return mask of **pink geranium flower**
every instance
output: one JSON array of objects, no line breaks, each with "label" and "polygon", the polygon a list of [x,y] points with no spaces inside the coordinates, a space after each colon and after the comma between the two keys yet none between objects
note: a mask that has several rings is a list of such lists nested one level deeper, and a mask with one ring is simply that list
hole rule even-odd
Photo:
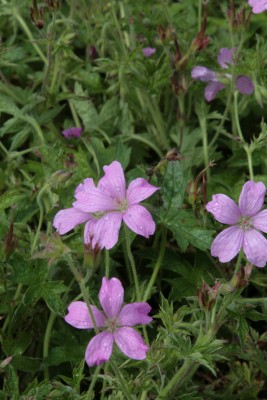
[{"label": "pink geranium flower", "polygon": [[100,179],[97,188],[91,178],[85,179],[83,183],[78,186],[75,192],[76,201],[73,203],[73,207],[59,211],[54,218],[53,225],[60,234],[65,234],[79,224],[86,223],[84,233],[84,240],[85,244],[90,244],[94,249],[97,244],[101,248],[111,249],[117,242],[120,228],[122,221],[134,232],[147,238],[155,232],[155,224],[150,213],[142,206],[139,203],[150,196],[160,188],[151,185],[144,178],[138,178],[132,181],[127,189],[123,170],[121,165],[118,161],[114,161],[109,165],[104,167],[105,175]]},{"label": "pink geranium flower", "polygon": [[155,55],[156,49],[151,47],[150,47],[146,47],[142,49],[143,55],[148,58],[151,57],[154,53]]},{"label": "pink geranium flower", "polygon": [[[132,359],[139,360],[145,359],[148,348],[140,334],[131,327],[140,324],[149,324],[153,319],[147,314],[152,310],[147,302],[137,302],[129,304],[123,306],[124,290],[120,281],[116,277],[109,280],[104,277],[102,280],[102,285],[100,290],[99,297],[103,312],[91,304],[91,309],[94,316],[95,322],[98,328],[104,330],[91,339],[86,349],[85,356],[85,360],[89,366],[99,365],[107,361],[111,357],[114,342],[125,355]],[[87,307],[86,303],[81,301],[77,301],[70,304],[68,308],[68,313],[65,317],[65,321],[71,325],[79,329],[92,329],[94,326]]]},{"label": "pink geranium flower", "polygon": [[81,136],[83,129],[78,127],[72,127],[62,131],[62,133],[64,137],[69,139],[69,138],[73,137],[75,138],[79,138]]},{"label": "pink geranium flower", "polygon": [[[226,80],[231,80],[232,78],[231,74],[227,74],[219,72],[215,72],[208,68],[204,66],[197,66],[192,69],[191,74],[192,78],[198,80],[205,82],[209,82],[205,89],[205,99],[209,102],[215,99],[217,93],[225,88],[225,83],[220,82],[220,78]],[[243,95],[248,94],[252,94],[254,90],[254,85],[251,79],[244,75],[237,76],[235,84],[238,91]],[[218,63],[222,69],[227,69],[229,66],[229,64],[233,64],[233,60],[232,49],[222,48],[219,53],[217,59]]]},{"label": "pink geranium flower", "polygon": [[223,230],[214,240],[211,247],[211,252],[212,256],[218,257],[221,262],[227,262],[234,258],[242,248],[248,260],[248,261],[258,267],[264,267],[267,261],[267,241],[260,231],[267,233],[267,210],[260,211],[263,206],[266,192],[265,185],[261,182],[248,181],[244,185],[241,192],[238,205],[230,198],[223,194],[217,194],[212,196],[212,200],[207,204],[206,209],[213,214],[216,220],[224,224],[232,226]]},{"label": "pink geranium flower", "polygon": [[261,13],[267,10],[267,0],[249,0],[249,4],[252,8],[252,12],[256,14]]}]

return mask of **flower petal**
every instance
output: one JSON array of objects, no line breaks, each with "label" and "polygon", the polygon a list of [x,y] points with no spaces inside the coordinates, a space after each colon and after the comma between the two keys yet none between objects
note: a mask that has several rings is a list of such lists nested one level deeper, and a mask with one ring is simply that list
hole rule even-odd
[{"label": "flower petal", "polygon": [[249,4],[252,8],[253,6],[252,12],[256,14],[261,13],[267,10],[267,0],[249,0]]},{"label": "flower petal", "polygon": [[76,194],[82,192],[86,192],[90,191],[91,188],[95,188],[95,186],[94,182],[92,178],[85,178],[82,183],[78,185],[75,191],[75,197],[76,195]]},{"label": "flower petal", "polygon": [[195,66],[191,71],[191,76],[194,80],[195,79],[202,81],[207,81],[216,80],[216,76],[214,72],[208,68],[203,66]]},{"label": "flower petal", "polygon": [[218,221],[225,224],[231,224],[229,225],[235,224],[237,223],[241,215],[239,208],[235,202],[230,198],[226,195],[222,194],[216,194],[212,196],[212,201],[208,202],[206,206],[207,211],[208,211],[213,214],[214,218]]},{"label": "flower petal", "polygon": [[151,308],[149,304],[145,302],[133,302],[135,303],[128,304],[124,306],[121,310],[118,318],[117,321],[120,326],[132,326],[140,324],[147,324],[151,322],[153,318],[147,315],[151,310]]},{"label": "flower petal", "polygon": [[226,69],[229,67],[229,64],[233,64],[232,52],[232,48],[221,48],[218,55],[217,60],[221,68]]},{"label": "flower petal", "polygon": [[103,192],[109,195],[111,198],[120,202],[125,200],[126,190],[126,184],[125,179],[124,172],[121,165],[118,161],[113,161],[111,164],[103,167],[105,174],[99,181],[98,188]]},{"label": "flower petal", "polygon": [[114,333],[114,338],[115,342],[121,351],[127,356],[132,359],[141,360],[146,358],[146,354],[148,350],[148,346],[145,343],[141,335],[132,328],[130,327],[122,327],[117,329]]},{"label": "flower petal", "polygon": [[205,98],[208,102],[213,101],[219,91],[223,90],[225,86],[221,83],[217,81],[212,81],[206,86],[205,91]]},{"label": "flower petal", "polygon": [[237,77],[236,86],[238,90],[241,94],[246,95],[246,94],[251,95],[254,91],[254,86],[253,82],[249,77],[242,75],[241,75]]},{"label": "flower petal", "polygon": [[75,197],[77,201],[73,203],[73,206],[78,209],[85,212],[99,212],[111,210],[114,210],[115,206],[114,201],[110,196],[102,191],[98,188],[92,188],[85,192],[81,192],[75,193]]},{"label": "flower petal", "polygon": [[[68,308],[68,314],[64,318],[67,323],[79,329],[89,329],[94,327],[90,314],[87,307],[86,303],[81,301],[75,301],[70,304]],[[104,327],[106,319],[100,310],[96,307],[90,304],[92,313],[93,313],[96,324],[99,327]]]},{"label": "flower petal", "polygon": [[103,309],[108,319],[111,319],[117,317],[121,309],[123,301],[124,295],[124,290],[120,281],[116,278],[106,279],[104,276],[102,279],[102,284],[99,295],[100,302]]},{"label": "flower petal", "polygon": [[63,136],[66,138],[70,138],[72,137],[77,138],[81,136],[83,129],[78,127],[71,127],[67,129],[62,131]]},{"label": "flower petal", "polygon": [[211,256],[218,257],[221,262],[227,262],[233,259],[241,249],[243,242],[243,238],[244,234],[242,229],[238,226],[234,226],[223,230],[214,240],[211,246]]},{"label": "flower petal", "polygon": [[263,232],[267,233],[267,210],[264,210],[259,212],[251,218],[253,228],[257,229]]},{"label": "flower petal", "polygon": [[121,212],[115,212],[113,213],[109,213],[101,218],[101,219],[97,221],[94,227],[94,239],[98,244],[100,248],[112,249],[118,241],[120,226],[121,226],[122,218],[123,217]]},{"label": "flower petal", "polygon": [[244,184],[241,192],[239,198],[239,208],[243,216],[253,216],[260,211],[263,205],[266,192],[266,186],[261,182],[256,183],[253,181],[249,181]]},{"label": "flower petal", "polygon": [[156,48],[148,47],[144,48],[142,50],[144,56],[146,57],[150,57],[156,52]]},{"label": "flower petal", "polygon": [[140,205],[130,205],[124,215],[123,214],[123,219],[127,226],[134,232],[147,238],[155,232],[155,223],[151,215],[147,210],[147,209]]},{"label": "flower petal", "polygon": [[74,227],[87,221],[91,218],[90,214],[84,212],[76,209],[74,208],[67,208],[69,209],[64,209],[58,212],[55,216],[53,221],[53,225],[61,235],[62,235],[73,229]]},{"label": "flower petal", "polygon": [[114,341],[113,334],[107,331],[98,334],[92,338],[88,345],[86,349],[85,355],[85,359],[89,367],[96,365],[100,365],[109,360],[111,355]]},{"label": "flower petal", "polygon": [[158,190],[159,190],[159,187],[156,187],[147,182],[145,179],[141,178],[137,178],[130,183],[128,189],[127,188],[126,195],[127,201],[129,205],[138,203],[144,200],[149,197]]},{"label": "flower petal", "polygon": [[263,235],[255,229],[251,229],[244,232],[244,245],[243,243],[244,252],[249,262],[258,267],[264,267],[267,261],[267,241]]}]

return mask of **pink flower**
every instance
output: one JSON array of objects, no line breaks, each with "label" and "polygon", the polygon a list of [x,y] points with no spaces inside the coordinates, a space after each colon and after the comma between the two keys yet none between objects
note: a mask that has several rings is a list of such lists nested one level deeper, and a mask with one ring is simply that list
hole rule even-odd
[{"label": "pink flower", "polygon": [[156,51],[156,49],[155,48],[147,47],[145,48],[143,48],[142,51],[144,56],[147,57],[147,58],[152,56]]},{"label": "pink flower", "polygon": [[86,223],[84,233],[84,240],[85,244],[90,244],[94,249],[97,244],[101,248],[111,249],[117,242],[120,228],[122,221],[134,232],[147,238],[155,232],[155,224],[151,215],[139,202],[151,196],[158,188],[150,184],[144,178],[138,178],[132,181],[127,190],[124,173],[121,165],[118,161],[114,161],[109,165],[104,167],[105,175],[100,179],[97,188],[91,178],[85,179],[83,183],[78,186],[75,192],[76,201],[73,203],[73,207],[59,211],[54,218],[53,225],[61,235],[66,233],[79,224]]},{"label": "pink flower", "polygon": [[[230,74],[221,73],[217,73],[204,66],[197,66],[192,69],[191,74],[192,78],[200,81],[209,82],[205,89],[205,98],[207,101],[211,101],[215,99],[217,93],[225,88],[225,84],[220,82],[219,79],[221,77],[231,80],[232,78]],[[236,87],[239,92],[244,95],[247,94],[252,94],[254,90],[254,85],[252,81],[249,77],[243,75],[239,75],[236,79]],[[218,63],[222,69],[227,69],[229,66],[229,64],[233,64],[232,49],[222,48],[219,53],[217,59]]]},{"label": "pink flower", "polygon": [[63,136],[66,138],[72,138],[70,137],[78,138],[80,137],[83,130],[84,129],[76,127],[72,127],[62,131]]},{"label": "pink flower", "polygon": [[240,193],[238,206],[234,201],[224,194],[217,194],[212,196],[212,200],[207,204],[206,209],[213,214],[216,220],[224,224],[232,225],[228,228],[223,230],[214,240],[211,247],[211,252],[212,256],[218,257],[221,262],[227,262],[233,259],[242,248],[249,262],[258,267],[264,267],[267,261],[267,241],[260,231],[267,233],[267,210],[260,211],[263,206],[266,190],[265,185],[261,182],[248,181],[244,185]]},{"label": "pink flower", "polygon": [[[109,360],[112,352],[114,341],[122,352],[131,359],[140,360],[145,359],[148,347],[144,342],[140,334],[132,328],[132,326],[151,323],[152,319],[148,314],[152,309],[147,302],[136,302],[122,306],[124,297],[124,290],[120,281],[116,277],[109,280],[104,277],[102,280],[102,285],[100,290],[99,297],[103,312],[91,304],[91,309],[94,316],[95,322],[98,328],[104,328],[102,332],[93,337],[86,348],[85,359],[89,366],[99,365]],[[71,302],[68,308],[68,313],[65,317],[65,321],[71,325],[79,329],[91,329],[94,327],[86,303],[81,301]]]},{"label": "pink flower", "polygon": [[267,10],[267,0],[249,0],[248,2],[249,4],[252,8],[252,12],[256,14],[261,13]]}]

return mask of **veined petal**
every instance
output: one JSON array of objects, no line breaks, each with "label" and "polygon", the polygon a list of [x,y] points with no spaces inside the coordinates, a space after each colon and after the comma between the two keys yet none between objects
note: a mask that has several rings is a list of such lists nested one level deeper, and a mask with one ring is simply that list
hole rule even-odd
[{"label": "veined petal", "polygon": [[216,80],[216,76],[214,72],[208,68],[203,66],[195,66],[191,71],[191,76],[194,80],[195,79],[206,82],[214,80]]},{"label": "veined petal", "polygon": [[55,216],[53,221],[53,225],[61,235],[62,235],[73,229],[74,227],[87,221],[91,218],[90,214],[76,209],[74,208],[67,208],[69,209],[64,209],[58,212]]},{"label": "veined petal", "polygon": [[229,66],[229,64],[233,64],[233,60],[232,56],[233,56],[232,52],[232,48],[221,48],[218,55],[217,60],[222,69],[227,69]]},{"label": "veined petal", "polygon": [[107,214],[97,221],[94,227],[94,240],[99,244],[100,248],[110,249],[115,246],[118,241],[120,226],[121,226],[122,218],[123,217],[121,212],[112,212]]},{"label": "veined petal", "polygon": [[102,284],[99,295],[99,299],[102,307],[108,319],[112,319],[117,317],[121,309],[123,303],[124,295],[124,290],[120,281],[116,278],[106,279],[104,276],[102,279]]},{"label": "veined petal", "polygon": [[248,77],[243,75],[239,75],[241,76],[238,76],[236,82],[236,86],[239,92],[244,95],[246,94],[251,95],[254,91],[254,86],[253,81]]},{"label": "veined petal", "polygon": [[267,261],[267,241],[263,235],[255,229],[251,229],[244,232],[244,242],[243,246],[244,252],[249,262],[258,267],[264,267]]},{"label": "veined petal", "polygon": [[243,186],[241,193],[239,197],[239,208],[243,216],[253,216],[260,211],[263,206],[265,194],[266,194],[266,189],[265,185],[261,182],[256,183],[253,181],[247,181]]},{"label": "veined petal", "polygon": [[115,209],[114,200],[107,194],[103,192],[97,188],[92,188],[86,192],[79,192],[75,194],[77,201],[73,203],[73,207],[82,211],[87,212],[94,212],[111,211]]},{"label": "veined petal", "polygon": [[94,182],[92,178],[85,178],[83,181],[83,183],[80,183],[77,187],[75,191],[75,197],[76,195],[76,194],[82,192],[86,192],[90,191],[91,188],[95,188],[95,186]]},{"label": "veined petal", "polygon": [[[68,314],[64,318],[66,322],[76,328],[81,329],[89,329],[94,327],[94,325],[87,307],[86,303],[81,301],[75,301],[70,304],[68,308]],[[96,306],[90,305],[97,327],[104,327],[106,319],[105,318],[101,311],[100,312]]]},{"label": "veined petal", "polygon": [[128,304],[124,306],[123,307],[120,312],[117,321],[118,325],[123,326],[132,326],[140,324],[147,324],[151,322],[152,321],[152,317],[148,316],[148,314],[151,310],[151,308],[149,304],[145,302],[133,302],[135,303]]},{"label": "veined petal", "polygon": [[215,99],[216,96],[219,91],[223,90],[225,86],[221,83],[217,81],[212,81],[206,86],[205,91],[205,99],[209,102]]},{"label": "veined petal", "polygon": [[[93,250],[98,243],[95,236],[95,227],[98,221],[94,218],[90,219],[85,225],[84,232],[84,242],[86,245],[90,245],[91,243]],[[102,249],[103,247],[98,246]]]},{"label": "veined petal", "polygon": [[212,196],[212,201],[208,202],[206,206],[207,211],[208,211],[213,214],[214,218],[218,221],[222,223],[231,225],[237,223],[241,215],[239,208],[235,202],[230,198],[226,195],[222,194],[216,194]]},{"label": "veined petal", "polygon": [[143,206],[135,204],[137,205],[133,205],[129,206],[125,213],[123,215],[123,219],[127,226],[134,232],[147,238],[155,232],[155,223],[152,218],[151,214],[143,207]]},{"label": "veined petal", "polygon": [[137,178],[131,182],[126,192],[126,195],[127,201],[129,205],[134,204],[136,204],[144,200],[149,197],[158,190],[159,190],[159,187],[156,187],[147,182],[145,179],[141,178]]},{"label": "veined petal", "polygon": [[267,210],[264,210],[259,212],[251,218],[253,228],[254,228],[265,233],[267,233]]},{"label": "veined petal", "polygon": [[132,359],[139,360],[145,359],[148,348],[140,334],[130,327],[122,327],[117,329],[114,333],[114,338],[115,342],[121,351],[127,356]]},{"label": "veined petal", "polygon": [[107,331],[98,334],[92,338],[88,345],[86,349],[85,355],[85,359],[89,367],[96,365],[100,365],[109,360],[111,355],[114,341],[113,334]]},{"label": "veined petal", "polygon": [[214,240],[211,246],[211,256],[218,257],[221,262],[227,262],[233,259],[237,255],[241,248],[243,244],[243,239],[244,235],[243,230],[237,226],[233,226],[223,230]]},{"label": "veined petal", "polygon": [[125,179],[124,172],[121,165],[118,161],[113,161],[111,164],[103,167],[105,174],[99,181],[98,188],[103,192],[107,194],[113,199],[119,202],[125,200],[126,192],[126,184]]}]

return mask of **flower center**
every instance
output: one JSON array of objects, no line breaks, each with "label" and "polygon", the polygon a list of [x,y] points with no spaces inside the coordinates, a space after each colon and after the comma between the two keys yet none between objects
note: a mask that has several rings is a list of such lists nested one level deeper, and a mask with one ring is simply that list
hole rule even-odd
[{"label": "flower center", "polygon": [[239,225],[243,230],[247,230],[251,228],[252,224],[251,218],[247,216],[242,216],[239,220]]},{"label": "flower center", "polygon": [[125,212],[126,211],[128,207],[127,200],[125,199],[121,201],[117,200],[115,200],[114,203],[116,210],[123,212]]},{"label": "flower center", "polygon": [[116,322],[118,321],[114,320],[107,320],[106,323],[107,329],[111,332],[113,333],[115,331],[117,327]]}]

